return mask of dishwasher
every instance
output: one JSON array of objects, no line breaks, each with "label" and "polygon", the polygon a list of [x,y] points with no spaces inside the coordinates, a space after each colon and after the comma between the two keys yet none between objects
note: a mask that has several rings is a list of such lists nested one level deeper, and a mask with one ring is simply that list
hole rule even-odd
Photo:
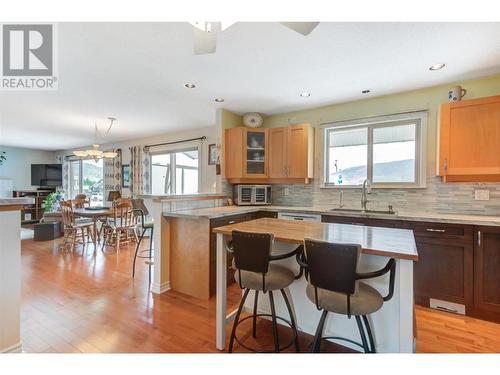
[{"label": "dishwasher", "polygon": [[293,212],[281,212],[279,213],[278,214],[278,219],[288,220],[303,221],[312,221],[321,222],[321,215],[315,214],[308,214]]}]

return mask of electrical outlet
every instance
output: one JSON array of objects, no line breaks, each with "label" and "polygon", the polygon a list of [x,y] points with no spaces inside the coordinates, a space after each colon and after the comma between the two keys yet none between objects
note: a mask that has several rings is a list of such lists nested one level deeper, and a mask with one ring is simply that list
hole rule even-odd
[{"label": "electrical outlet", "polygon": [[480,201],[488,201],[490,198],[490,194],[489,190],[474,190],[474,199]]},{"label": "electrical outlet", "polygon": [[290,188],[286,187],[284,189],[284,195],[287,196],[289,195],[289,189]]}]

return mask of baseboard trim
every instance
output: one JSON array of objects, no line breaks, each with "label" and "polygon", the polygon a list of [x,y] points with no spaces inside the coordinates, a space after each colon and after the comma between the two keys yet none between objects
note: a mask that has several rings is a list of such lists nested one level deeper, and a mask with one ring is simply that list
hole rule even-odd
[{"label": "baseboard trim", "polygon": [[156,294],[161,294],[171,289],[170,283],[169,281],[161,284],[153,283],[151,289],[152,292]]},{"label": "baseboard trim", "polygon": [[11,346],[4,349],[0,350],[0,353],[22,353],[22,345],[20,341],[19,343]]}]

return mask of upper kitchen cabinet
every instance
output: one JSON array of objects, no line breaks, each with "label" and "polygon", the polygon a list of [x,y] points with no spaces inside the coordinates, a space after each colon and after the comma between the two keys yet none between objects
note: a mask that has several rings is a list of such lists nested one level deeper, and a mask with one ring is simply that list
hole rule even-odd
[{"label": "upper kitchen cabinet", "polygon": [[464,181],[477,182],[500,181],[500,123],[500,96],[491,97],[444,104],[441,106],[439,175],[443,177],[443,181]]},{"label": "upper kitchen cabinet", "polygon": [[267,178],[268,148],[268,129],[249,129],[242,127],[236,128],[226,129],[225,133],[224,150],[224,174],[226,178],[239,180],[244,179],[263,179]]},{"label": "upper kitchen cabinet", "polygon": [[253,183],[257,182],[268,183],[308,183],[313,176],[313,144],[314,140],[313,129],[309,124],[300,124],[285,127],[265,129],[248,129],[243,127],[227,129],[225,135],[225,177],[233,183]]}]

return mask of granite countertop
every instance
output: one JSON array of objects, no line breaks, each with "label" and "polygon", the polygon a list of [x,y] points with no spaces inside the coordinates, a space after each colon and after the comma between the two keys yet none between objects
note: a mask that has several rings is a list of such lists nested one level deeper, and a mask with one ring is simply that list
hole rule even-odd
[{"label": "granite countertop", "polygon": [[34,198],[26,197],[23,197],[19,198],[0,198],[0,205],[21,205],[34,204],[35,202]]},{"label": "granite countertop", "polygon": [[190,218],[206,218],[211,219],[240,214],[262,211],[292,212],[301,213],[318,214],[348,217],[361,217],[383,219],[414,221],[437,222],[478,225],[500,226],[500,217],[494,216],[468,215],[448,213],[428,212],[410,212],[400,211],[393,215],[376,213],[347,212],[331,211],[331,208],[326,207],[307,207],[285,206],[275,206],[226,206],[207,208],[185,209],[184,210],[163,212],[163,215],[167,217]]}]

